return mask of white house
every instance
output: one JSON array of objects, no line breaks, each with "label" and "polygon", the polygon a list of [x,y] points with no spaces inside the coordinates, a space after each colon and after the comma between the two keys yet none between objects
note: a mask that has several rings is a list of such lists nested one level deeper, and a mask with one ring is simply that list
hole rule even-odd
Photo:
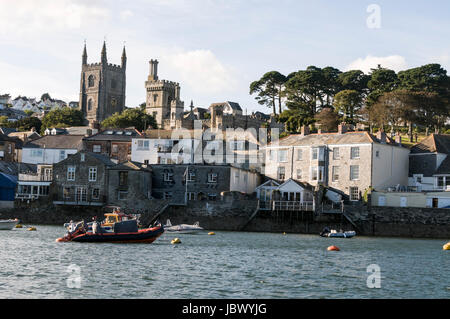
[{"label": "white house", "polygon": [[69,155],[77,153],[78,151],[82,149],[84,135],[48,135],[24,144],[22,151],[22,162],[32,164],[54,164],[66,159]]}]

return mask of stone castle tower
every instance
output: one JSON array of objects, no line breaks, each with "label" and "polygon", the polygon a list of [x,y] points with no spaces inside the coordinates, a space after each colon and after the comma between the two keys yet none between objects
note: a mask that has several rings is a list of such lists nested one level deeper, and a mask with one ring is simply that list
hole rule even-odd
[{"label": "stone castle tower", "polygon": [[124,46],[120,65],[109,64],[107,60],[106,48],[106,44],[104,41],[101,53],[101,63],[87,64],[87,52],[85,44],[82,59],[82,66],[80,88],[79,108],[83,113],[90,125],[99,123],[116,112],[121,112],[125,107],[126,70],[126,66],[127,58]]},{"label": "stone castle tower", "polygon": [[175,128],[176,124],[176,121],[183,118],[184,104],[180,99],[180,87],[179,83],[158,79],[158,60],[150,60],[150,72],[148,79],[145,83],[146,91],[146,112],[154,117],[159,127],[165,129]]}]

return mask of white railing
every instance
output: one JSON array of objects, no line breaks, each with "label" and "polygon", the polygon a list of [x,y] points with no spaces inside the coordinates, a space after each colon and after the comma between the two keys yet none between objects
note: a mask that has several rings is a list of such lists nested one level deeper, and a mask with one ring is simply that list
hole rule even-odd
[{"label": "white railing", "polygon": [[294,211],[314,211],[314,202],[308,202],[288,201],[273,201],[272,211],[273,210]]}]

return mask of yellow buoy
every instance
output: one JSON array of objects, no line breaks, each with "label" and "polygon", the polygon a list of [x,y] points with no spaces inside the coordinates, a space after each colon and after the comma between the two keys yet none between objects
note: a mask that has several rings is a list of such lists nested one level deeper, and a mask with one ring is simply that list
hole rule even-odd
[{"label": "yellow buoy", "polygon": [[215,235],[215,233],[213,232],[209,232],[208,235]]},{"label": "yellow buoy", "polygon": [[450,242],[448,243],[443,246],[443,250],[450,250]]},{"label": "yellow buoy", "polygon": [[178,238],[176,238],[172,240],[171,243],[174,244],[180,244],[181,242],[182,241]]},{"label": "yellow buoy", "polygon": [[34,227],[30,227],[26,230],[31,231],[36,231],[36,228]]},{"label": "yellow buoy", "polygon": [[283,235],[286,235],[286,232],[283,232]]},{"label": "yellow buoy", "polygon": [[22,228],[24,227],[20,224],[18,224],[14,227],[17,228]]}]

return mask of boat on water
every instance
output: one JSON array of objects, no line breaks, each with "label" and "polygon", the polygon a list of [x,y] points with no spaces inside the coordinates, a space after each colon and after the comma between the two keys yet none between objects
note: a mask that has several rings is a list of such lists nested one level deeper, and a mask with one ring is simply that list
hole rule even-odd
[{"label": "boat on water", "polygon": [[167,219],[166,224],[164,227],[165,231],[168,232],[172,233],[191,234],[197,233],[205,230],[203,228],[199,226],[199,222],[194,223],[193,225],[185,224],[176,225],[172,225],[170,219]]},{"label": "boat on water", "polygon": [[16,218],[17,219],[0,220],[0,230],[12,230],[19,222],[20,221]]},{"label": "boat on water", "polygon": [[164,227],[158,222],[153,225],[143,229],[139,229],[138,224],[138,219],[133,215],[128,215],[115,211],[115,212],[105,214],[105,219],[100,223],[95,220],[88,223],[81,221],[76,223],[72,222],[64,224],[64,226],[67,230],[67,234],[63,237],[57,239],[56,242],[91,242],[98,243],[102,242],[117,243],[151,243],[164,233]]},{"label": "boat on water", "polygon": [[325,227],[320,234],[321,237],[341,238],[351,238],[357,235],[355,231],[343,231],[341,230],[339,231],[332,229],[331,230],[327,227]]}]

